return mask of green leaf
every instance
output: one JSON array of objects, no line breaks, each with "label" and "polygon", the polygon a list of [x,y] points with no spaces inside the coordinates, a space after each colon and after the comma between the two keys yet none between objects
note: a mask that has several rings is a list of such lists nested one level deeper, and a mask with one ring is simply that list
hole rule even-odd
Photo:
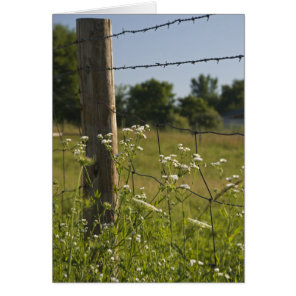
[{"label": "green leaf", "polygon": [[240,233],[243,227],[244,226],[238,226],[240,227],[236,228],[229,238],[230,239],[228,239],[230,243],[232,240],[233,240],[236,235]]}]

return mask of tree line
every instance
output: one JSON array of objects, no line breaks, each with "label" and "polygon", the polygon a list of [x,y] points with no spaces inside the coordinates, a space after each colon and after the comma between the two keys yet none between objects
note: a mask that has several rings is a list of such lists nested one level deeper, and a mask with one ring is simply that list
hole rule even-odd
[{"label": "tree line", "polygon": [[[180,127],[203,128],[211,128],[219,126],[222,120],[221,115],[231,111],[244,108],[244,80],[234,80],[231,85],[222,85],[221,93],[218,92],[218,79],[207,75],[200,74],[197,78],[192,78],[190,84],[190,93],[187,97],[177,98],[173,92],[173,84],[163,81],[159,81],[153,78],[142,83],[134,85],[121,85],[115,86],[116,100],[116,108],[118,113],[126,113],[137,116],[148,122],[162,123],[169,122]],[[57,120],[61,121],[65,120],[76,124],[80,124],[80,109],[78,79],[78,73],[58,76],[59,73],[70,71],[77,69],[76,46],[64,48],[54,52],[53,57],[53,109]],[[61,25],[55,25],[53,32],[53,48],[74,41],[76,37],[74,30],[70,30],[66,27]],[[134,123],[134,118],[128,116],[125,118],[117,115],[118,125],[130,125]]]}]

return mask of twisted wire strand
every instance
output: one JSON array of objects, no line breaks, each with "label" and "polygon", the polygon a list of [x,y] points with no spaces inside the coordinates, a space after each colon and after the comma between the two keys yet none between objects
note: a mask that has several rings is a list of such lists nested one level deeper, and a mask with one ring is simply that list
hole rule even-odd
[{"label": "twisted wire strand", "polygon": [[205,15],[195,17],[183,18],[184,19],[179,18],[172,21],[157,25],[140,29],[134,30],[124,30],[123,28],[122,32],[117,33],[99,38],[94,37],[96,38],[84,39],[76,40],[67,44],[62,45],[55,48],[54,47],[54,51],[66,48],[71,46],[90,41],[95,41],[104,40],[110,38],[118,37],[122,35],[128,34],[145,33],[152,30],[156,31],[160,28],[165,27],[170,28],[170,26],[177,23],[178,25],[184,22],[188,22],[192,21],[194,25],[195,20],[197,20],[205,18],[209,19],[213,14],[207,14]]}]

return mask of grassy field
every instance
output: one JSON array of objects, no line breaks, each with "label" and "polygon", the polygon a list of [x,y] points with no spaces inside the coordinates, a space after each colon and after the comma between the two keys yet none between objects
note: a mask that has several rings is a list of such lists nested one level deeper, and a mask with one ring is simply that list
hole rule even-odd
[{"label": "grassy field", "polygon": [[[72,251],[72,242],[68,240],[69,245],[64,249],[57,241],[54,257],[54,281],[114,281],[114,279],[121,281],[165,281],[207,281],[230,281],[239,282],[244,281],[244,253],[243,249],[244,239],[244,222],[242,209],[213,203],[212,209],[216,243],[216,257],[219,264],[214,268],[203,266],[207,262],[209,266],[213,261],[213,249],[211,232],[202,230],[195,231],[185,222],[184,217],[197,219],[211,225],[211,221],[207,201],[192,195],[182,203],[176,203],[170,217],[174,228],[175,243],[179,246],[188,246],[175,262],[177,264],[170,263],[170,272],[160,278],[159,274],[163,260],[167,262],[174,252],[170,248],[170,238],[164,230],[170,230],[169,225],[164,222],[165,217],[156,217],[153,213],[153,220],[146,224],[147,228],[141,230],[142,236],[149,234],[153,229],[163,235],[151,241],[155,249],[161,250],[162,255],[153,261],[147,253],[144,253],[139,248],[134,267],[130,261],[131,253],[135,251],[131,246],[125,246],[124,251],[118,254],[121,264],[125,268],[120,268],[108,260],[103,264],[97,264],[97,272],[84,273],[77,267],[78,273],[69,272],[69,255],[62,256],[63,252]],[[213,196],[226,189],[230,182],[225,179],[238,174],[237,179],[231,181],[241,181],[237,190],[228,190],[220,197],[219,201],[238,204],[244,204],[243,192],[244,136],[222,136],[209,134],[197,138],[198,152],[204,160],[201,165],[202,171]],[[58,225],[62,223],[71,224],[74,193],[67,193],[63,194],[65,215],[61,217],[61,196],[57,194],[63,189],[63,152],[54,150],[53,155],[54,231],[60,240],[66,232],[61,230]],[[148,138],[140,143],[144,151],[138,151],[134,164],[136,172],[154,176],[161,181],[161,165],[159,161],[159,156],[156,130],[145,133]],[[159,133],[161,153],[165,156],[178,153],[177,145],[181,143],[185,146],[190,148],[190,153],[195,153],[195,141],[193,135],[186,132],[167,130]],[[64,155],[65,183],[65,190],[72,190],[76,187],[80,168],[79,163],[74,161],[72,152],[66,151]],[[147,197],[146,202],[150,202],[158,191],[159,185],[148,177],[135,176],[135,194],[140,194],[143,186]],[[205,197],[210,197],[199,173],[195,173],[184,177],[182,181],[190,186],[191,190]],[[66,126],[63,137],[72,139],[72,143],[78,142],[80,138],[77,127]],[[53,137],[53,150],[63,148],[59,137]],[[144,274],[141,278],[135,273],[129,271],[136,266],[141,269]],[[217,162],[222,158],[228,161],[218,166],[212,166],[211,163]],[[163,203],[161,207],[163,211],[169,212],[167,203]],[[96,269],[89,260],[85,268]],[[145,268],[149,261],[156,265]],[[102,251],[100,256],[107,260],[106,254]],[[157,228],[163,223],[162,229]],[[195,262],[201,261],[200,266]],[[122,139],[121,132],[118,139]],[[81,213],[75,218],[81,217]],[[109,237],[108,241],[113,240]]]}]

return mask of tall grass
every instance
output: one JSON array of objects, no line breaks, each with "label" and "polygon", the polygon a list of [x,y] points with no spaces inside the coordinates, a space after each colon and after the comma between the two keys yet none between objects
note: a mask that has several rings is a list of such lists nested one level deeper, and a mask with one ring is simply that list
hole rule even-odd
[{"label": "tall grass", "polygon": [[[131,141],[126,149],[121,145],[121,152],[130,151],[130,156],[134,154],[133,163],[136,171],[142,174],[152,175],[161,180],[164,185],[160,186],[150,178],[134,175],[135,192],[133,194],[131,178],[128,183],[117,184],[117,193],[120,206],[116,213],[118,217],[113,225],[100,225],[101,233],[97,234],[88,229],[88,225],[82,214],[84,207],[88,206],[87,200],[82,198],[79,191],[80,173],[84,165],[71,151],[65,151],[66,190],[75,189],[75,191],[63,194],[64,204],[64,215],[61,211],[61,190],[63,190],[63,174],[62,155],[61,151],[53,153],[53,175],[54,179],[53,198],[53,281],[90,282],[244,282],[244,211],[240,208],[212,203],[213,219],[215,231],[216,256],[217,266],[213,266],[214,260],[210,215],[208,207],[209,202],[191,194],[186,188],[208,197],[208,193],[197,169],[183,172],[177,174],[172,162],[162,162],[163,158],[173,154],[180,164],[189,164],[195,151],[194,136],[169,130],[160,132],[160,139],[162,158],[159,157],[155,131],[145,132],[146,140],[134,132],[130,134]],[[198,145],[198,152],[203,160],[199,164],[214,196],[227,203],[243,204],[243,138],[238,136],[226,137],[214,135],[204,135]],[[129,159],[116,158],[117,167],[129,167]],[[52,145],[54,149],[66,147],[55,137]],[[178,144],[191,149],[185,154],[178,149]],[[72,143],[79,143],[80,136],[71,136]],[[144,151],[130,149],[134,145],[142,147]],[[164,167],[168,177],[163,179]],[[228,160],[217,165],[220,159]],[[100,224],[100,217],[97,217],[96,223]],[[89,237],[85,237],[85,232],[90,232]],[[121,170],[122,174],[127,174],[126,170]],[[170,175],[179,177],[169,179]],[[122,133],[119,139],[123,140]],[[219,192],[223,192],[220,197]]]}]

